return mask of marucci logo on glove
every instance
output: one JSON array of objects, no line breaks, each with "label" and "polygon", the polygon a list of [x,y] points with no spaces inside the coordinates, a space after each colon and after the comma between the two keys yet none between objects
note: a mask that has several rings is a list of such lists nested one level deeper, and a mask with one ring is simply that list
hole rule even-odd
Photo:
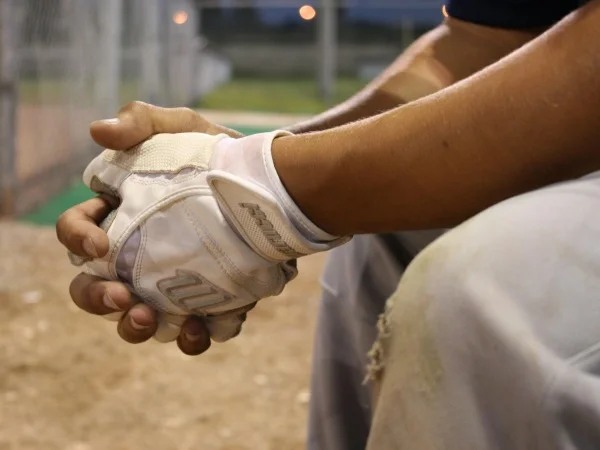
[{"label": "marucci logo on glove", "polygon": [[306,255],[305,253],[301,253],[289,246],[275,229],[272,223],[268,219],[265,214],[257,204],[245,203],[239,203],[240,207],[246,209],[253,218],[255,222],[265,237],[277,250],[291,258],[295,259]]},{"label": "marucci logo on glove", "polygon": [[160,280],[156,284],[159,291],[172,302],[176,305],[187,310],[200,314],[212,307],[224,305],[232,300],[232,295],[221,289],[215,286],[199,274],[191,271],[183,270],[176,270],[176,276]]}]

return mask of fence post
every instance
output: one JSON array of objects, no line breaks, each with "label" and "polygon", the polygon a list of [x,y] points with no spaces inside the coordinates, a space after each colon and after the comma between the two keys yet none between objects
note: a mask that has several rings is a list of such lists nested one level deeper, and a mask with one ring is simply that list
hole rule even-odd
[{"label": "fence post", "polygon": [[123,7],[122,0],[103,0],[99,6],[99,36],[96,74],[96,94],[95,99],[101,107],[102,113],[108,117],[112,117],[117,111],[120,104],[121,72],[122,44],[122,21]]},{"label": "fence post", "polygon": [[17,179],[16,172],[16,124],[17,84],[17,38],[16,34],[17,28],[17,10],[14,0],[0,0],[0,215],[12,215],[15,209],[14,200]]},{"label": "fence post", "polygon": [[319,14],[317,15],[318,29],[318,44],[320,56],[318,77],[320,94],[326,103],[330,103],[332,99],[335,88],[335,84],[337,72],[337,16],[338,12],[336,0],[321,0]]},{"label": "fence post", "polygon": [[401,22],[401,41],[402,49],[404,50],[410,46],[414,42],[416,34],[415,31],[415,25],[414,21],[410,18],[403,18]]},{"label": "fence post", "polygon": [[160,7],[159,0],[143,0],[138,3],[139,7],[135,12],[141,14],[143,20],[142,24],[141,61],[141,66],[140,70],[142,99],[153,104],[158,104],[162,103],[161,93],[160,72],[160,66],[162,62],[160,56],[160,42],[159,29],[161,21],[166,19],[160,17]]}]

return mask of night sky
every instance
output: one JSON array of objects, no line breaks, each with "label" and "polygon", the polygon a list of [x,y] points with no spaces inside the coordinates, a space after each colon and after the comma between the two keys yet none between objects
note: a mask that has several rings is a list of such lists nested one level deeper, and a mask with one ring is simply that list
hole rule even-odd
[{"label": "night sky", "polygon": [[[344,15],[347,19],[392,24],[400,23],[404,17],[421,22],[436,24],[441,20],[441,8],[444,3],[444,0],[338,0],[347,8]],[[298,8],[304,4],[318,5],[319,1],[301,0],[254,0],[247,2],[259,7],[259,17],[266,23],[275,25],[285,23],[291,20],[301,20],[298,14]],[[223,7],[235,6],[235,0],[218,0]]]}]

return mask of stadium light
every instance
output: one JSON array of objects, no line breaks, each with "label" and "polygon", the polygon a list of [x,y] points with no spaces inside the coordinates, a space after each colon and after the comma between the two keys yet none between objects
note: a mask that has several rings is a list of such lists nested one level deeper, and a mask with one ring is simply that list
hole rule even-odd
[{"label": "stadium light", "polygon": [[188,13],[180,10],[181,11],[176,11],[173,15],[173,22],[178,25],[182,25],[186,23],[188,19]]},{"label": "stadium light", "polygon": [[305,5],[299,8],[299,13],[300,17],[304,20],[309,21],[315,18],[316,16],[316,11],[313,6],[309,5]]}]

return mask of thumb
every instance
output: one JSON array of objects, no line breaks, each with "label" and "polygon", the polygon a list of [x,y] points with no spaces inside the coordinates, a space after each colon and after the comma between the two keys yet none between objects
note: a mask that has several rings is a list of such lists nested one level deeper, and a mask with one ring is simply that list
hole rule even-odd
[{"label": "thumb", "polygon": [[90,133],[94,141],[102,147],[117,150],[126,150],[146,140],[155,134],[162,133],[203,132],[208,133],[213,125],[197,113],[188,108],[162,108],[139,101],[130,103],[122,108],[118,113],[116,118],[92,122],[90,126]]}]

